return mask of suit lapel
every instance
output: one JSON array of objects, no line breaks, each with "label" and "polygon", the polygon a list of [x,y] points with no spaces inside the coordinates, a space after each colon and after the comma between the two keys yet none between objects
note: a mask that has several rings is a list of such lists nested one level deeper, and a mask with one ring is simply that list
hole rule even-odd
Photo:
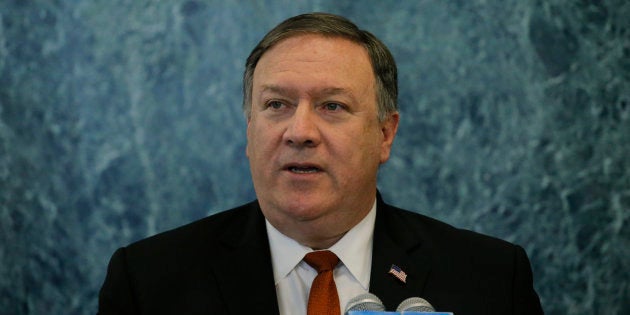
[{"label": "suit lapel", "polygon": [[273,275],[270,252],[264,218],[257,203],[252,203],[245,209],[244,220],[226,228],[222,241],[225,247],[217,258],[214,268],[214,273],[220,288],[222,295],[230,314],[279,314]]},{"label": "suit lapel", "polygon": [[[422,295],[425,283],[430,271],[430,258],[426,255],[420,255],[420,250],[425,251],[429,248],[423,244],[420,234],[415,232],[412,228],[405,226],[409,224],[398,215],[396,210],[385,204],[378,196],[377,216],[374,234],[372,265],[370,285],[370,291],[379,297],[383,302],[388,310],[393,310],[406,298]],[[388,273],[393,264],[397,266],[408,275],[405,283]]]}]

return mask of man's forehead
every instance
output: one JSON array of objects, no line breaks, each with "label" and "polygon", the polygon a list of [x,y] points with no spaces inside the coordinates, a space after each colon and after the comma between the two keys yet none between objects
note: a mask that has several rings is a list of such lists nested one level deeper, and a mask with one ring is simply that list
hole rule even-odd
[{"label": "man's forehead", "polygon": [[367,49],[355,42],[339,36],[325,36],[317,34],[304,34],[284,39],[276,44],[262,55],[253,73],[253,85],[257,93],[272,92],[287,94],[291,92],[291,88],[306,84],[306,81],[301,81],[296,78],[319,80],[317,91],[324,94],[341,94],[346,93],[362,80],[375,81],[375,76]]},{"label": "man's forehead", "polygon": [[275,42],[269,46],[264,54],[275,47],[284,43],[288,41],[315,39],[319,39],[337,41],[351,43],[363,48],[367,51],[367,48],[360,42],[355,39],[346,36],[334,34],[330,34],[304,31],[300,32],[289,33],[285,35],[280,38]]}]

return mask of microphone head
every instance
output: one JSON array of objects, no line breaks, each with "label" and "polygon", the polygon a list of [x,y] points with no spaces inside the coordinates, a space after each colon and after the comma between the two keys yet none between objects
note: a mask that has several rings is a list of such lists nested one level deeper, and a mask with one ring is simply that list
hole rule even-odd
[{"label": "microphone head", "polygon": [[371,293],[366,293],[357,296],[353,298],[347,303],[344,314],[348,313],[350,311],[385,311],[385,307],[381,300],[378,297]]},{"label": "microphone head", "polygon": [[403,312],[407,311],[416,312],[435,312],[435,310],[431,304],[423,298],[417,297],[408,298],[400,303],[395,312]]}]

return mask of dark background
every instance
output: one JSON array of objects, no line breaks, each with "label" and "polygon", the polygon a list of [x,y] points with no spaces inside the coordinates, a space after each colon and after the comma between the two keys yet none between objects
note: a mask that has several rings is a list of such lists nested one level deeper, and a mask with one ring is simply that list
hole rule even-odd
[{"label": "dark background", "polygon": [[401,124],[391,160],[382,168],[379,186],[387,202],[441,219],[453,225],[496,236],[522,245],[531,257],[536,287],[547,314],[630,314],[630,3],[626,1],[511,0],[407,1],[151,1],[147,0],[107,1],[0,1],[0,314],[93,314],[110,255],[117,247],[254,199],[244,147],[246,125],[241,110],[241,77],[245,57],[267,30],[289,16],[309,11],[325,11],[345,15],[383,40],[391,49],[399,65]]}]

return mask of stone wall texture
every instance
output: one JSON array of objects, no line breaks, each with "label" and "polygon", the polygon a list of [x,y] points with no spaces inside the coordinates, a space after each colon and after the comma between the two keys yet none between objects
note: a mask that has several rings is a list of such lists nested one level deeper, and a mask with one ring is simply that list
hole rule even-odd
[{"label": "stone wall texture", "polygon": [[117,247],[254,199],[245,153],[245,120],[241,112],[241,77],[245,57],[267,30],[291,15],[318,10],[342,14],[379,37],[390,47],[399,65],[401,124],[391,160],[382,168],[378,185],[387,202],[446,221],[452,225],[496,236],[522,245],[531,257],[536,286],[547,314],[630,314],[630,29],[630,3],[626,0],[508,0],[342,1],[106,0],[0,0],[0,314],[93,314],[109,258]]}]

